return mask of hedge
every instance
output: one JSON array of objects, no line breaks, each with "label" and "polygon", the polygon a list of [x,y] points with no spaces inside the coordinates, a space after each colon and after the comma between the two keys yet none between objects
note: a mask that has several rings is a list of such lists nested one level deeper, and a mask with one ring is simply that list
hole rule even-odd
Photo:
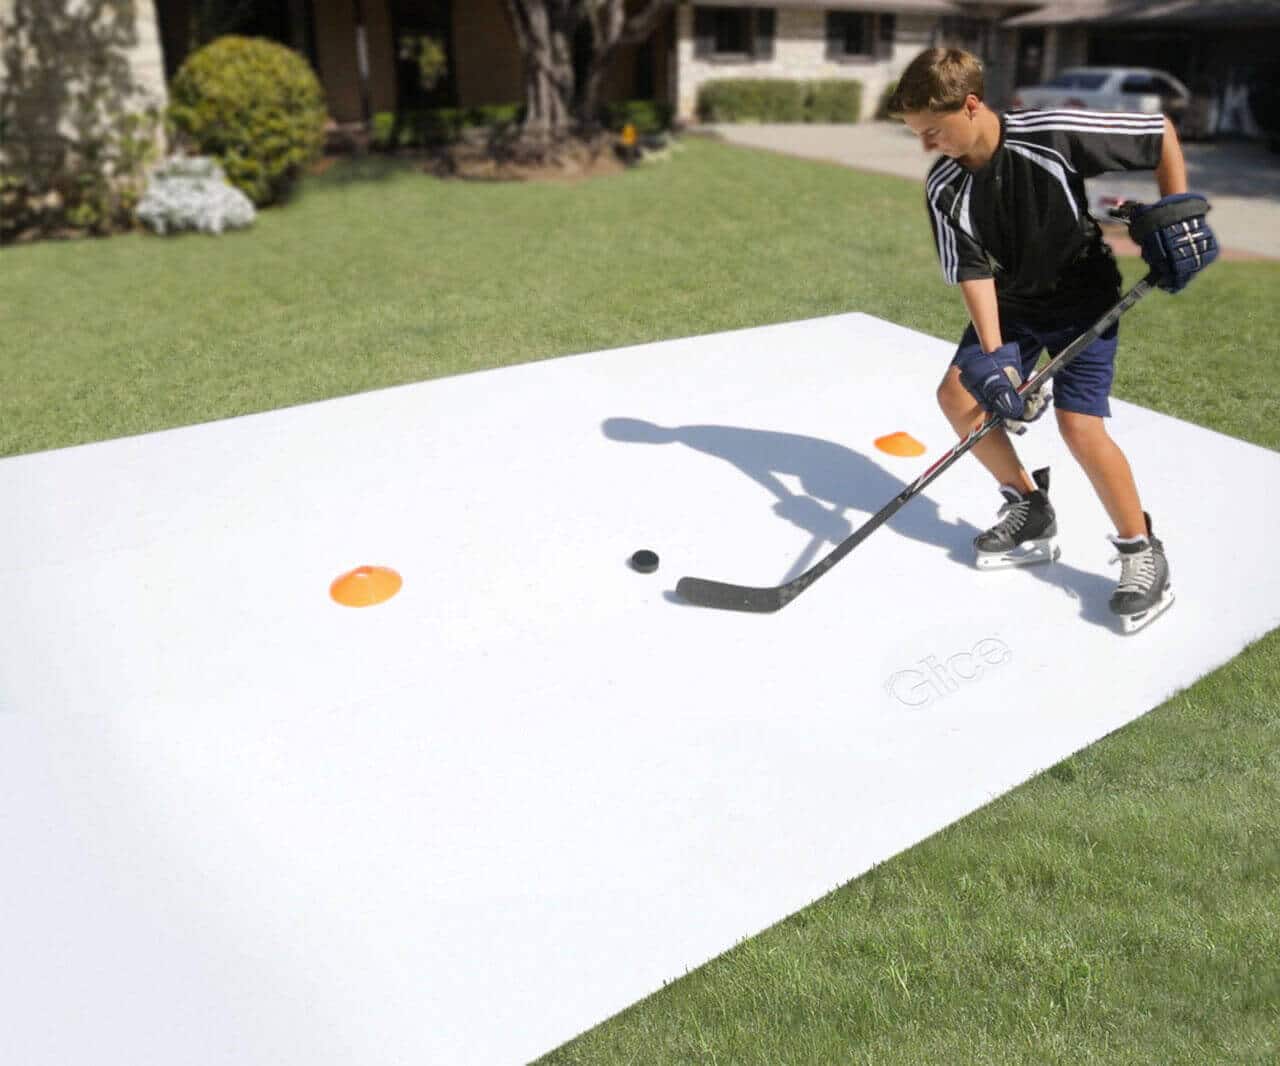
[{"label": "hedge", "polygon": [[857,122],[861,111],[861,83],[851,79],[809,81],[777,79],[723,79],[706,83],[700,88],[697,105],[698,118],[706,122],[765,122],[788,123],[813,122]]}]

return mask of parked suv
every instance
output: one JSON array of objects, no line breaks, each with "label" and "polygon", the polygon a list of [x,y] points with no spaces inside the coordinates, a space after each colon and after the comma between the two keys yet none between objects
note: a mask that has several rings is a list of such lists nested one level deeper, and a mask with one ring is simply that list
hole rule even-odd
[{"label": "parked suv", "polygon": [[1190,104],[1191,94],[1184,84],[1166,72],[1147,67],[1069,67],[1042,85],[1019,87],[1013,92],[1012,107],[1063,108],[1167,114],[1179,126]]}]

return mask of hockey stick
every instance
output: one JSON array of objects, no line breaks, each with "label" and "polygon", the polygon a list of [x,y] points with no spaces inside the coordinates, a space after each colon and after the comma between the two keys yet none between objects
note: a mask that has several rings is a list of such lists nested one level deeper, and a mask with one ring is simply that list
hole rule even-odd
[{"label": "hockey stick", "polygon": [[[788,604],[860,544],[910,500],[922,491],[1001,422],[1001,417],[991,415],[979,426],[962,439],[898,495],[817,563],[792,581],[773,587],[742,586],[693,577],[683,577],[677,582],[676,593],[692,605],[761,613],[775,612]],[[1118,319],[1155,286],[1157,275],[1151,272],[1135,285],[1089,329],[1070,344],[1025,383],[1019,391],[1024,395],[1037,389],[1116,323]]]}]

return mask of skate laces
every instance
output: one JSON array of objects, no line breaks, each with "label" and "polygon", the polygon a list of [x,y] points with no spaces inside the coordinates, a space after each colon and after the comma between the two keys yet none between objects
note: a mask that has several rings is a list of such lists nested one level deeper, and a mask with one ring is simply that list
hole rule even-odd
[{"label": "skate laces", "polygon": [[1012,536],[1018,532],[1025,523],[1031,506],[1030,496],[1025,496],[1016,501],[1010,500],[1001,507],[997,515],[998,520],[991,532],[997,534],[1005,534]]},{"label": "skate laces", "polygon": [[1119,552],[1110,560],[1111,564],[1121,562],[1121,574],[1116,592],[1145,592],[1154,585],[1156,577],[1156,567],[1153,547],[1149,542],[1136,552]]}]

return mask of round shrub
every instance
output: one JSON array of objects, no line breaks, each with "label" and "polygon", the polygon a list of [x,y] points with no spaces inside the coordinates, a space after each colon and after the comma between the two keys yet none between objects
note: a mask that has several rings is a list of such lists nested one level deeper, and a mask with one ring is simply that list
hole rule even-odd
[{"label": "round shrub", "polygon": [[180,68],[170,88],[169,122],[175,135],[192,143],[199,154],[217,159],[230,182],[244,192],[258,207],[284,199],[306,165],[318,156],[323,144],[326,115],[323,93],[315,74],[302,56],[283,46],[263,39],[229,36],[218,39],[192,54]]}]

